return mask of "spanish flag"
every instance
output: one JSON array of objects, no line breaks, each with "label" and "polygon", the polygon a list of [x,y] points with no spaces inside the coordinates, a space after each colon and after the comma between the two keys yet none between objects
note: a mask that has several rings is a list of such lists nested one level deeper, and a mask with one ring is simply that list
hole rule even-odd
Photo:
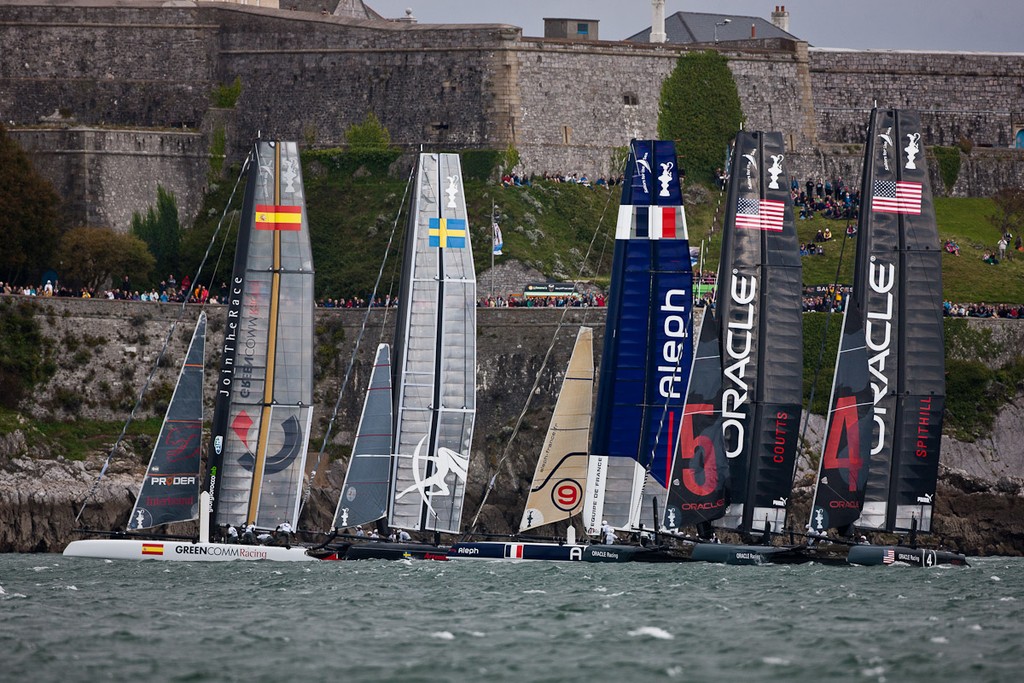
[{"label": "spanish flag", "polygon": [[301,230],[302,214],[302,208],[298,206],[266,205],[256,205],[255,220],[255,229],[260,230],[283,230],[296,231]]},{"label": "spanish flag", "polygon": [[164,545],[161,543],[143,543],[142,548],[142,555],[149,555],[162,556],[164,553]]},{"label": "spanish flag", "polygon": [[430,247],[453,248],[466,248],[466,221],[461,219],[429,218],[428,243]]}]

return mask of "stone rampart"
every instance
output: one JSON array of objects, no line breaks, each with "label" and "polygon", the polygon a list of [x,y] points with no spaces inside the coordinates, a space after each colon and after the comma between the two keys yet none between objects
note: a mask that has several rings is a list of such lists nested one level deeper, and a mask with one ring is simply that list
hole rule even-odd
[{"label": "stone rampart", "polygon": [[70,227],[84,225],[110,227],[122,232],[129,231],[133,212],[143,213],[148,208],[156,205],[158,185],[174,193],[181,223],[189,225],[201,206],[210,164],[205,137],[198,132],[145,129],[48,128],[32,127],[15,129],[10,135],[32,156],[34,167],[54,185],[60,195],[66,199],[64,221]]},{"label": "stone rampart", "polygon": [[863,142],[868,115],[873,105],[913,108],[921,111],[924,141],[930,145],[956,145],[963,137],[980,145],[1006,148],[1013,144],[1014,125],[1024,123],[1024,53],[1007,54],[952,52],[916,52],[889,50],[857,51],[812,48],[809,52],[813,95],[820,141],[836,143]]},{"label": "stone rampart", "polygon": [[[155,179],[177,195],[185,217],[192,217],[205,173],[200,160],[216,133],[225,132],[227,162],[239,161],[258,132],[321,147],[343,145],[347,128],[373,111],[388,129],[395,144],[412,149],[518,148],[525,172],[610,173],[613,152],[634,137],[656,137],[661,83],[687,48],[661,45],[524,38],[517,27],[505,25],[434,25],[366,20],[218,3],[168,6],[154,0],[72,2],[68,0],[8,0],[0,8],[0,119],[17,129],[39,163],[69,201],[74,219],[123,226],[133,211],[145,211],[154,201]],[[722,47],[736,81],[748,129],[781,130],[801,175],[858,165],[837,145],[861,144],[871,103],[922,109],[928,144],[952,145],[967,137],[978,147],[1007,147],[1024,114],[1024,54],[934,53],[808,49],[806,43],[789,41],[747,41]],[[983,194],[1021,178],[1021,152],[967,157],[953,194]],[[239,77],[242,92],[233,109],[212,109],[213,90]],[[72,132],[60,134],[36,131],[40,123],[71,126]],[[186,131],[202,130],[203,138],[191,139]]]}]

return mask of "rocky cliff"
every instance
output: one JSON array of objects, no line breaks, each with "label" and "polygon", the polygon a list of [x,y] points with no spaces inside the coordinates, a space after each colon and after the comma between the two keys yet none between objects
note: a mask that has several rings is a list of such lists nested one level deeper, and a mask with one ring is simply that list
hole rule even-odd
[{"label": "rocky cliff", "polygon": [[[78,526],[107,530],[123,527],[137,492],[151,443],[144,437],[130,438],[121,444],[104,479],[95,481],[111,444],[99,443],[82,460],[34,434],[31,420],[124,420],[149,373],[180,310],[176,306],[126,302],[41,299],[34,302],[44,337],[58,363],[57,372],[20,405],[21,423],[0,427],[0,534],[0,552],[60,551],[74,537]],[[480,516],[480,531],[508,532],[517,522],[578,325],[595,326],[595,350],[599,355],[603,341],[603,309],[481,309],[478,326],[478,417],[468,487],[467,516],[476,513],[491,477],[495,485]],[[1024,400],[1003,407],[989,436],[968,444],[945,438],[934,536],[971,554],[1024,554],[1024,448],[1019,439]],[[394,312],[372,311],[328,447],[327,462],[321,467],[299,526],[309,529],[329,528],[377,340],[392,336]],[[315,460],[366,311],[322,309],[317,312],[317,410],[310,450]],[[139,411],[139,418],[161,414],[199,311],[188,307],[151,382],[150,398]],[[810,496],[810,461],[820,450],[822,419],[815,416],[808,426],[806,449],[793,498],[793,520],[806,519]],[[988,320],[971,323],[994,328],[1018,349],[1024,337],[1024,322]],[[211,322],[207,369],[217,368],[221,307],[209,307]],[[521,412],[524,416],[514,440],[510,440]],[[181,525],[175,532],[192,533],[193,525]],[[88,498],[82,518],[76,522],[76,514]]]}]

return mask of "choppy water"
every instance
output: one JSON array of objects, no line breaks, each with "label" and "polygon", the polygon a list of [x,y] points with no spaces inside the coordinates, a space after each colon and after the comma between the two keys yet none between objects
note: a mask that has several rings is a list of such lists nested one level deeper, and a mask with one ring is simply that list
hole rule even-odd
[{"label": "choppy water", "polygon": [[543,681],[1009,681],[1019,679],[1024,658],[1024,559],[976,559],[972,568],[830,567],[816,566],[735,567],[697,563],[680,565],[596,565],[572,563],[414,562],[235,563],[215,564],[110,562],[48,555],[0,555],[0,681],[465,681],[488,680]]}]

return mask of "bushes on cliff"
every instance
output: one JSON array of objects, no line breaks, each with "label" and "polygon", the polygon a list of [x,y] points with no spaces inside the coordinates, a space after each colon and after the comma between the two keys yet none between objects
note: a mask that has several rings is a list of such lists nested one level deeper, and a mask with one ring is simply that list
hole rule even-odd
[{"label": "bushes on cliff", "polygon": [[658,138],[675,140],[681,166],[692,180],[705,184],[713,183],[715,169],[724,166],[728,146],[744,119],[735,82],[725,57],[713,51],[702,51],[681,55],[675,68],[662,85],[659,109]]},{"label": "bushes on cliff", "polygon": [[6,298],[0,299],[0,348],[3,352],[0,356],[0,406],[14,409],[30,389],[50,378],[58,368],[53,359],[53,350],[46,344],[40,329],[35,308],[29,301]]},{"label": "bushes on cliff", "polygon": [[50,259],[60,238],[59,217],[60,199],[52,185],[35,171],[23,150],[8,136],[5,128],[0,124],[0,208],[0,233],[3,237],[0,252],[0,281],[37,282],[45,269],[58,265]]}]

